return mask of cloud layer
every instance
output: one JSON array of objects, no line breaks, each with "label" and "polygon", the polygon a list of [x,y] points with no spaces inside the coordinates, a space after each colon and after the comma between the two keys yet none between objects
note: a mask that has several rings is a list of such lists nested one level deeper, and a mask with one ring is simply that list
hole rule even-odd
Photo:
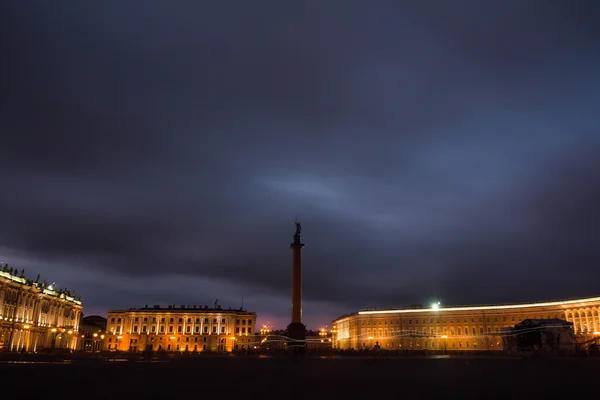
[{"label": "cloud layer", "polygon": [[341,314],[363,308],[425,303],[437,297],[447,304],[501,302],[597,295],[600,216],[600,136],[596,106],[600,103],[599,7],[595,1],[478,1],[448,2],[431,0],[411,6],[383,0],[369,7],[352,2],[301,2],[293,6],[276,2],[242,2],[224,7],[182,1],[168,8],[162,1],[55,4],[8,2],[1,11],[3,66],[1,120],[0,250],[4,260],[76,290],[91,311],[162,303],[211,304],[217,297],[224,306],[244,304],[283,326],[288,321],[292,223],[297,214],[304,225],[306,322],[314,328]]}]

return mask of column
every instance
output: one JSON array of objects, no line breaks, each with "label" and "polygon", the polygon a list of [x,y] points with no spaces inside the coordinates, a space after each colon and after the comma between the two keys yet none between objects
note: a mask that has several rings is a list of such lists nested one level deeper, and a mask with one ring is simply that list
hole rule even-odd
[{"label": "column", "polygon": [[4,288],[0,287],[0,316],[3,316],[3,310],[4,304],[5,292]]},{"label": "column", "polygon": [[587,308],[585,309],[584,309],[586,325],[586,333],[593,332],[593,327],[588,316],[589,309]]},{"label": "column", "polygon": [[33,306],[33,310],[32,317],[33,323],[37,325],[41,322],[40,319],[41,302],[39,297],[36,296],[34,299]]}]

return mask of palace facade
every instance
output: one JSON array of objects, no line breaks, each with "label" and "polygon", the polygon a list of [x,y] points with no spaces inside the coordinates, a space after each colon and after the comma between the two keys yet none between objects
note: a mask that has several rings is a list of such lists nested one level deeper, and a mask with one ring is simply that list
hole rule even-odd
[{"label": "palace facade", "polygon": [[165,308],[156,305],[151,308],[147,307],[135,309],[110,311],[108,315],[106,332],[103,344],[103,350],[110,351],[130,351],[134,352],[149,351],[184,352],[228,352],[253,348],[255,344],[255,333],[256,313],[243,310],[222,309],[219,305],[212,309],[205,306],[169,306]]},{"label": "palace facade", "polygon": [[341,317],[334,321],[332,327],[334,348],[349,350],[372,349],[377,341],[382,349],[397,350],[475,351],[502,350],[503,328],[509,328],[526,319],[558,319],[572,322],[577,341],[584,341],[600,334],[600,297],[582,299],[522,304],[452,307],[442,307],[437,303],[428,308],[416,308],[381,310],[366,310]]},{"label": "palace facade", "polygon": [[82,308],[81,301],[77,299],[67,290],[58,291],[52,286],[44,282],[32,281],[25,278],[23,270],[21,274],[5,265],[0,271],[0,351],[15,351],[34,352],[46,349],[60,348],[73,350],[77,346],[79,322]]}]

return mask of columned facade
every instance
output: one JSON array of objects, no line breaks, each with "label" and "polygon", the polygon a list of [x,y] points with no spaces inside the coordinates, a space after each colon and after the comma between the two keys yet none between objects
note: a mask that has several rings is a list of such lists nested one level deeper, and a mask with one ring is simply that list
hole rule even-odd
[{"label": "columned facade", "polygon": [[338,318],[333,324],[335,335],[333,339],[335,349],[371,349],[377,341],[382,349],[395,350],[472,351],[495,351],[502,350],[502,337],[504,328],[509,328],[526,319],[559,319],[572,322],[577,341],[584,341],[600,334],[600,297],[582,299],[524,304],[456,307],[440,307],[436,304],[430,308],[412,308],[392,310],[367,310]]},{"label": "columned facade", "polygon": [[257,345],[255,333],[256,314],[241,309],[237,310],[196,306],[176,306],[161,307],[157,305],[150,308],[146,307],[137,309],[109,311],[106,330],[102,348],[107,351],[132,352],[154,351],[175,352],[224,352],[241,351],[252,349]]},{"label": "columned facade", "polygon": [[80,301],[71,296],[68,292],[55,290],[51,285],[36,282],[26,279],[23,272],[20,276],[5,266],[0,272],[0,351],[36,352],[45,349],[56,348],[75,349],[77,345],[78,329],[82,306]]}]

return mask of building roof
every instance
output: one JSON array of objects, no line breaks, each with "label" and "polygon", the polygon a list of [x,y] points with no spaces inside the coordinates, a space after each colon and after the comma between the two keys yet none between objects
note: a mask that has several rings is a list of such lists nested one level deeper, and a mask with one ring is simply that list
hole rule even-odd
[{"label": "building roof", "polygon": [[151,307],[146,306],[141,308],[132,308],[125,310],[112,310],[108,313],[120,312],[124,313],[129,312],[157,312],[164,313],[175,312],[179,313],[183,312],[190,313],[215,313],[248,314],[255,314],[255,312],[250,312],[242,308],[236,309],[230,309],[232,308],[224,309],[219,306],[211,308],[207,306],[193,305],[182,305],[178,306],[174,305],[169,305],[165,307],[160,305],[154,305]]},{"label": "building roof", "polygon": [[531,303],[511,304],[489,305],[467,306],[459,306],[445,307],[439,306],[427,308],[410,308],[406,309],[402,308],[398,309],[368,309],[358,312],[358,314],[365,315],[371,314],[408,313],[425,312],[429,311],[434,312],[456,311],[460,312],[465,311],[477,311],[513,309],[558,306],[584,305],[584,303],[593,302],[600,302],[600,297],[594,297],[592,298],[575,299],[545,302]]},{"label": "building roof", "polygon": [[37,291],[46,295],[61,299],[75,304],[81,307],[82,303],[80,298],[76,298],[70,291],[66,289],[58,290],[53,287],[55,285],[49,285],[45,282],[40,283],[40,282],[27,279],[24,274],[24,270],[21,271],[21,276],[13,275],[12,270],[8,271],[5,271],[6,265],[5,268],[0,270],[0,278],[4,278],[11,283],[15,283],[27,287],[31,290]]}]

